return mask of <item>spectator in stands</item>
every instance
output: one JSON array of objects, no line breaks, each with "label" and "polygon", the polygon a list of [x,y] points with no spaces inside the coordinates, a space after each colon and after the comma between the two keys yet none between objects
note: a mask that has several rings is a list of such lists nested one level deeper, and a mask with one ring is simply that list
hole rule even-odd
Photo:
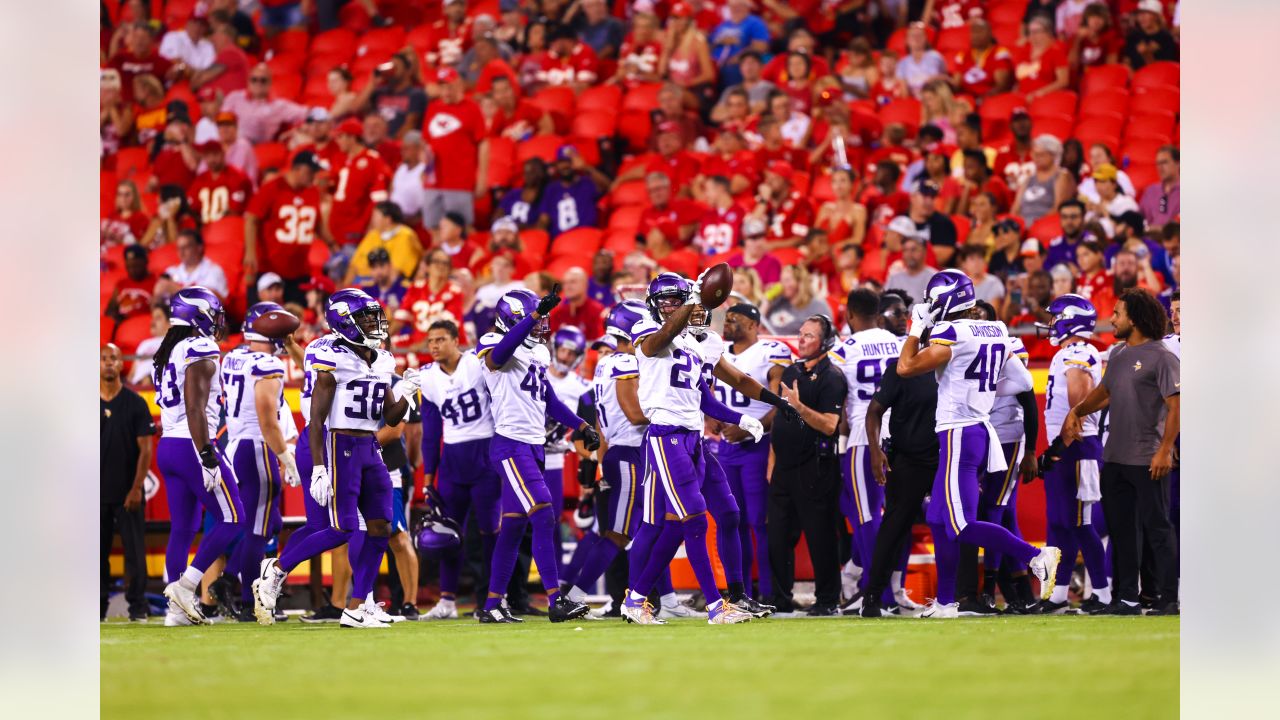
[{"label": "spectator in stands", "polygon": [[584,269],[574,266],[565,271],[562,282],[562,302],[549,314],[549,323],[552,333],[566,325],[577,326],[588,338],[599,337],[604,332],[603,319],[605,309],[603,305],[588,295],[588,276]]},{"label": "spectator in stands", "polygon": [[1078,186],[1082,177],[1087,176],[1090,170],[1090,166],[1085,161],[1083,146],[1076,138],[1069,138],[1063,144],[1062,165],[1071,175],[1073,182]]},{"label": "spectator in stands", "polygon": [[1139,287],[1148,290],[1154,295],[1158,295],[1163,289],[1163,283],[1151,264],[1151,255],[1144,245],[1139,245],[1136,251],[1126,248],[1119,250],[1112,258],[1113,292],[1117,298],[1123,295],[1125,291],[1135,287]]},{"label": "spectator in stands", "polygon": [[268,272],[262,274],[258,279],[256,285],[259,302],[274,302],[282,305],[285,303],[284,292],[284,282],[280,275],[273,272]]},{"label": "spectator in stands", "polygon": [[1124,55],[1124,62],[1135,70],[1156,61],[1178,61],[1180,56],[1179,47],[1173,36],[1164,24],[1163,6],[1160,0],[1139,0],[1134,17],[1134,27],[1130,30],[1125,42]]},{"label": "spectator in stands", "polygon": [[184,27],[167,32],[162,38],[159,48],[159,55],[192,71],[204,70],[213,64],[216,51],[209,39],[209,25],[206,13],[196,10],[187,20]]},{"label": "spectator in stands", "polygon": [[1156,167],[1160,177],[1160,182],[1147,187],[1143,193],[1140,205],[1143,216],[1151,226],[1161,226],[1177,218],[1180,214],[1180,151],[1175,145],[1161,147],[1156,156]]},{"label": "spectator in stands", "polygon": [[113,54],[108,66],[119,72],[126,101],[133,99],[133,80],[140,75],[151,75],[159,79],[168,80],[173,73],[173,64],[157,52],[150,26],[145,22],[139,21],[121,27],[125,45]]},{"label": "spectator in stands", "polygon": [[613,291],[615,254],[610,248],[600,248],[593,257],[591,273],[588,279],[588,287],[587,294],[601,304],[604,308],[609,309],[617,302]]},{"label": "spectator in stands", "polygon": [[242,214],[253,192],[253,183],[243,172],[227,164],[224,148],[218,140],[210,140],[195,146],[204,169],[195,178],[188,189],[188,203],[203,225],[208,225],[230,215],[237,216]]},{"label": "spectator in stands", "polygon": [[1004,281],[988,272],[988,263],[983,249],[975,247],[963,247],[956,254],[957,261],[956,266],[972,280],[977,298],[982,301],[994,304],[1004,296],[1006,291]]},{"label": "spectator in stands", "polygon": [[992,166],[994,174],[1003,178],[1009,188],[1016,189],[1035,172],[1035,164],[1032,158],[1032,122],[1026,106],[1017,106],[1010,112],[1009,130],[1014,141],[1000,149]]},{"label": "spectator in stands", "polygon": [[600,62],[591,47],[579,41],[571,28],[561,24],[552,25],[547,35],[549,44],[545,52],[538,53],[532,58],[536,67],[533,78],[535,86],[563,86],[571,88],[577,94],[600,80]]},{"label": "spectator in stands", "polygon": [[754,272],[759,282],[765,287],[769,287],[778,282],[781,276],[782,266],[779,260],[769,253],[764,219],[757,216],[749,216],[742,221],[743,248],[740,254],[731,256],[727,262],[731,267],[748,269]]},{"label": "spectator in stands", "polygon": [[1052,297],[1056,298],[1064,294],[1070,293],[1074,292],[1075,281],[1075,277],[1070,269],[1064,264],[1052,265],[1049,271],[1052,281]]},{"label": "spectator in stands", "polygon": [[401,156],[401,141],[390,136],[386,120],[378,112],[370,111],[365,114],[363,119],[361,140],[366,147],[377,152],[387,164],[389,174],[391,169],[399,165]]},{"label": "spectator in stands", "polygon": [[395,310],[399,308],[406,292],[403,275],[393,263],[391,255],[385,247],[374,247],[364,257],[368,270],[368,282],[361,287],[364,291],[382,303],[389,315],[394,315]]},{"label": "spectator in stands", "polygon": [[470,269],[478,265],[484,256],[483,250],[467,238],[468,227],[465,219],[458,213],[448,212],[442,219],[434,235],[433,248],[443,250],[451,259],[453,269]]},{"label": "spectator in stands", "polygon": [[741,76],[741,80],[738,84],[730,87],[738,87],[747,93],[750,112],[757,115],[766,110],[769,97],[778,88],[775,84],[762,78],[763,63],[760,53],[753,50],[749,50],[740,54],[737,68]]},{"label": "spectator in stands", "polygon": [[249,58],[237,43],[237,32],[231,25],[223,23],[215,27],[211,36],[211,43],[215,53],[211,63],[192,76],[191,83],[193,88],[203,89],[207,88],[215,90],[224,96],[234,91],[243,91],[248,87],[251,70]]},{"label": "spectator in stands", "polygon": [[162,185],[160,189],[157,213],[151,220],[140,241],[142,245],[150,248],[176,241],[181,229],[196,229],[199,225],[199,217],[188,205],[185,191],[181,187],[174,185]]},{"label": "spectator in stands", "polygon": [[1059,209],[1059,219],[1063,233],[1050,241],[1044,265],[1051,268],[1060,264],[1065,266],[1074,273],[1080,270],[1076,264],[1076,248],[1083,242],[1099,239],[1086,229],[1086,205],[1079,200],[1071,199],[1064,202]]},{"label": "spectator in stands", "polygon": [[171,113],[158,145],[158,150],[153,147],[154,156],[152,160],[152,182],[154,186],[175,185],[184,190],[191,184],[195,177],[200,158],[192,142],[193,128],[189,119],[185,114]]},{"label": "spectator in stands", "polygon": [[790,164],[784,161],[772,161],[764,169],[764,180],[757,190],[756,205],[752,215],[764,221],[769,228],[769,249],[798,246],[807,234],[813,222],[813,209],[808,198],[791,186],[795,171]]},{"label": "spectator in stands", "polygon": [[1124,46],[1124,40],[1114,28],[1109,8],[1102,2],[1087,2],[1081,17],[1079,26],[1070,40],[1069,60],[1072,67],[1077,73],[1082,73],[1084,69],[1100,65],[1117,63]]},{"label": "spectator in stands", "polygon": [[644,83],[660,82],[661,78],[657,70],[663,47],[662,38],[659,34],[659,19],[651,12],[642,12],[637,9],[632,18],[630,34],[624,39],[619,51],[619,60],[616,75],[606,82],[613,84],[621,84],[629,88]]},{"label": "spectator in stands", "polygon": [[795,335],[810,316],[817,314],[830,315],[831,309],[823,298],[816,296],[814,280],[807,268],[801,265],[788,265],[781,270],[780,294],[767,303],[763,313],[767,323],[775,335]]},{"label": "spectator in stands", "polygon": [[127,275],[116,282],[104,313],[108,317],[115,319],[117,324],[129,318],[148,313],[150,308],[157,277],[148,270],[148,250],[140,245],[130,245],[124,249],[124,264]]},{"label": "spectator in stands", "polygon": [[955,98],[946,80],[938,79],[927,82],[920,92],[921,108],[921,126],[930,125],[940,130],[942,134],[940,141],[949,145],[954,145],[956,141],[956,133],[949,118],[954,114],[956,103]]},{"label": "spectator in stands", "polygon": [[[352,89],[353,78],[348,68],[341,66],[329,71],[326,81],[326,88],[334,100],[330,107],[326,109],[326,118],[340,121],[350,115],[357,113],[363,105],[361,103],[361,95]],[[317,109],[312,107],[313,112]]]},{"label": "spectator in stands", "polygon": [[935,209],[940,213],[950,215],[956,213],[961,187],[960,182],[953,177],[950,168],[950,147],[937,142],[924,150],[922,179],[927,180],[938,189],[934,202]]},{"label": "spectator in stands", "polygon": [[648,254],[656,260],[662,260],[673,251],[687,247],[698,229],[699,221],[706,209],[701,203],[681,198],[673,198],[671,178],[662,172],[649,172],[645,179],[649,202],[641,215],[636,233],[638,243],[644,246]]},{"label": "spectator in stands", "polygon": [[1086,221],[1098,221],[1110,234],[1114,234],[1112,220],[1128,212],[1138,211],[1139,207],[1136,201],[1123,193],[1117,180],[1118,169],[1109,162],[1093,169],[1092,177],[1098,196],[1096,201],[1086,200],[1084,204],[1087,208]]},{"label": "spectator in stands", "polygon": [[[701,163],[700,174],[703,178],[721,176],[727,180],[730,194],[736,196],[748,193],[759,183],[759,169],[757,155],[746,148],[742,124],[727,122],[720,127],[713,146],[713,153]],[[706,201],[705,197],[699,197],[700,191],[704,196],[707,190],[704,183],[695,182],[692,186],[694,197]],[[739,99],[745,106],[745,94]]]},{"label": "spectator in stands", "polygon": [[492,326],[497,304],[503,295],[512,290],[525,287],[524,283],[514,278],[515,266],[512,260],[504,255],[495,255],[488,265],[490,276],[489,282],[477,288],[471,311],[472,321],[479,332]]},{"label": "spectator in stands", "polygon": [[132,83],[135,105],[131,110],[133,123],[132,132],[132,144],[148,148],[163,131],[169,119],[169,107],[165,100],[163,84],[154,75],[142,74],[134,77]]},{"label": "spectator in stands", "polygon": [[975,195],[969,205],[970,226],[969,233],[962,243],[966,246],[982,248],[989,252],[995,247],[995,227],[998,222],[994,197],[989,193],[984,192]]},{"label": "spectator in stands", "polygon": [[764,303],[766,299],[760,278],[753,268],[739,266],[734,271],[734,278],[733,293],[740,296],[748,302],[758,306]]},{"label": "spectator in stands", "polygon": [[1163,267],[1156,267],[1162,273],[1167,281],[1173,281],[1172,274],[1172,262],[1180,256],[1180,222],[1168,222],[1160,228],[1161,244],[1165,252],[1165,259]]},{"label": "spectator in stands", "polygon": [[847,51],[842,54],[835,66],[835,76],[848,101],[870,97],[871,89],[879,79],[879,72],[875,64],[872,48],[865,38],[857,37],[850,43]]},{"label": "spectator in stands", "polygon": [[[956,249],[957,235],[955,226],[949,216],[937,211],[935,203],[939,193],[939,187],[929,179],[922,179],[911,194],[908,216],[916,228],[916,236],[933,247],[935,257],[940,266],[949,266]],[[924,295],[912,293],[915,298]]]},{"label": "spectator in stands", "polygon": [[520,98],[510,78],[503,76],[497,76],[492,80],[491,95],[497,109],[490,131],[490,135],[501,135],[516,141],[526,140],[535,133],[542,134],[553,134],[556,128],[554,116],[536,105],[527,98]]},{"label": "spectator in stands", "polygon": [[[370,106],[387,120],[389,131],[398,138],[402,138],[404,133],[421,128],[427,110],[428,99],[416,74],[414,60],[410,54],[403,51],[394,55],[391,60],[375,68],[369,81],[355,103],[353,109]],[[456,76],[456,70],[452,76],[442,75],[435,78],[437,82],[448,84],[453,81],[445,79]],[[456,103],[460,100],[458,94],[450,92],[448,103]],[[430,138],[435,135],[429,132]]]},{"label": "spectator in stands", "polygon": [[600,194],[608,189],[610,183],[609,178],[586,162],[572,145],[564,145],[557,152],[555,169],[557,174],[546,186],[537,209],[537,227],[547,230],[552,240],[563,232],[579,227],[596,227],[598,223],[597,204]]},{"label": "spectator in stands", "polygon": [[859,201],[867,207],[870,223],[882,227],[895,217],[905,214],[909,208],[910,201],[909,194],[900,189],[901,169],[893,160],[884,160],[876,163],[871,182],[863,186],[858,196]]},{"label": "spectator in stands", "polygon": [[947,79],[947,69],[945,60],[940,53],[930,47],[925,27],[922,23],[916,22],[908,26],[905,39],[907,51],[898,61],[893,75],[905,84],[908,92],[918,98],[926,84],[934,79]]},{"label": "spectator in stands", "polygon": [[1019,48],[1014,54],[1014,65],[1017,91],[1023,94],[1028,102],[1053,92],[1067,88],[1069,84],[1069,69],[1068,58],[1054,36],[1052,22],[1042,15],[1032,18],[1027,24],[1027,43]]},{"label": "spectator in stands", "polygon": [[623,22],[612,16],[604,0],[582,0],[579,6],[581,11],[573,19],[578,39],[592,49],[599,58],[608,60],[617,58],[626,32]]},{"label": "spectator in stands", "polygon": [[[991,253],[988,263],[988,271],[1004,279],[1026,272],[1024,243],[1021,238],[1020,228],[1013,218],[1006,218],[995,223],[992,229],[993,240]],[[1032,247],[1031,254],[1038,254],[1037,248]]]},{"label": "spectator in stands", "polygon": [[489,144],[484,135],[484,122],[478,106],[464,95],[465,89],[457,72],[451,68],[443,68],[437,73],[440,89],[440,99],[427,107],[426,132],[433,156],[438,160],[434,165],[435,183],[427,189],[422,221],[427,228],[435,229],[446,212],[460,213],[468,226],[474,223],[474,199],[488,192],[487,178]]},{"label": "spectator in stands", "polygon": [[140,193],[134,181],[128,179],[117,182],[113,212],[101,222],[101,245],[107,247],[118,244],[127,245],[138,243],[144,235],[150,221],[149,217],[143,212]]},{"label": "spectator in stands", "polygon": [[250,72],[248,89],[233,90],[227,93],[222,108],[224,112],[234,112],[238,117],[240,134],[252,144],[273,141],[280,132],[288,126],[302,122],[306,115],[306,108],[291,100],[270,97],[272,72],[268,65],[260,63]]},{"label": "spectator in stands", "polygon": [[437,320],[449,320],[459,324],[460,344],[468,345],[467,334],[462,323],[465,315],[464,290],[449,278],[453,270],[450,256],[439,248],[433,248],[424,255],[412,283],[405,293],[400,306],[392,315],[390,331],[393,337],[393,344],[413,352],[423,352],[427,350],[426,338],[430,325]]},{"label": "spectator in stands", "polygon": [[770,33],[764,21],[759,17],[751,13],[752,7],[750,0],[728,0],[726,7],[727,12],[724,20],[712,30],[709,40],[712,48],[711,52],[713,60],[721,69],[721,80],[726,84],[734,84],[742,80],[742,73],[735,67],[745,52],[751,51],[763,55],[769,52]]},{"label": "spectator in stands", "polygon": [[129,376],[126,381],[130,387],[141,390],[152,387],[153,357],[169,327],[169,306],[168,299],[157,295],[149,310],[151,318],[150,329],[151,336],[141,341],[134,353],[135,357]]},{"label": "spectator in stands", "polygon": [[393,268],[401,277],[410,277],[417,267],[424,251],[416,233],[405,224],[404,218],[397,204],[390,201],[383,201],[374,205],[371,216],[370,228],[354,251],[343,285],[350,286],[358,279],[362,281],[368,278],[372,272],[369,260],[374,250],[380,248],[386,251]]},{"label": "spectator in stands", "polygon": [[886,289],[900,289],[915,299],[926,297],[925,289],[929,281],[938,270],[926,264],[926,241],[914,235],[909,235],[902,238],[901,243],[902,255],[900,268],[889,273],[885,286]]},{"label": "spectator in stands", "polygon": [[972,214],[972,201],[980,195],[986,194],[992,203],[996,213],[1007,212],[1011,202],[1011,194],[1003,179],[992,174],[988,163],[987,156],[981,149],[968,149],[963,151],[963,178],[955,211],[961,214]]},{"label": "spectator in stands", "polygon": [[510,190],[500,199],[499,206],[505,217],[511,218],[522,229],[539,226],[539,213],[543,195],[549,179],[547,164],[541,158],[533,157],[525,161],[522,168],[522,181],[521,186]]},{"label": "spectator in stands", "polygon": [[1041,218],[1057,210],[1063,202],[1074,196],[1075,184],[1069,173],[1061,167],[1062,143],[1053,135],[1041,135],[1036,138],[1032,153],[1034,171],[1020,184],[1010,213],[1020,216],[1028,228]]},{"label": "spectator in stands", "polygon": [[193,286],[202,286],[210,290],[223,299],[227,297],[229,289],[225,273],[221,267],[205,256],[203,239],[197,230],[185,229],[178,233],[176,247],[180,262],[166,269],[156,290],[159,295],[168,296],[180,289]]},{"label": "spectator in stands", "polygon": [[970,33],[970,51],[957,52],[953,66],[955,70],[951,77],[952,84],[966,94],[979,98],[984,98],[1008,92],[1013,87],[1012,56],[1009,50],[997,44],[989,23],[981,17],[972,17],[968,22]]},{"label": "spectator in stands", "polygon": [[389,200],[400,208],[405,222],[417,223],[426,201],[426,196],[423,177],[426,169],[426,146],[421,133],[415,129],[404,134],[401,144],[401,161],[395,170],[392,179]]},{"label": "spectator in stands", "polygon": [[[1121,169],[1110,149],[1105,143],[1097,142],[1089,147],[1089,166],[1094,169],[1106,164],[1110,164],[1116,168],[1116,181],[1119,185],[1122,192],[1131,197],[1138,197],[1132,181],[1126,172]],[[1094,202],[1098,202],[1098,195],[1093,177],[1091,175],[1081,181],[1077,192],[1081,199]]]},{"label": "spectator in stands", "polygon": [[217,123],[215,119],[221,108],[222,98],[217,89],[212,87],[204,87],[195,93],[200,114],[195,124],[194,142],[199,145],[205,142],[218,139]]},{"label": "spectator in stands", "polygon": [[124,144],[133,126],[133,114],[132,107],[124,101],[119,71],[109,68],[105,68],[100,71],[100,135],[101,143],[100,154],[104,159],[115,154]]},{"label": "spectator in stands", "polygon": [[1080,271],[1076,283],[1076,292],[1090,300],[1098,311],[1098,318],[1109,318],[1116,299],[1113,288],[1115,279],[1106,267],[1103,246],[1097,241],[1086,241],[1077,246],[1076,265]]},{"label": "spectator in stands", "polygon": [[379,154],[367,148],[360,140],[364,130],[361,121],[350,117],[338,125],[334,132],[335,153],[331,158],[330,175],[336,180],[327,217],[330,233],[340,245],[355,245],[363,238],[368,228],[374,203],[386,200],[389,170]]},{"label": "spectator in stands", "polygon": [[716,73],[707,39],[694,21],[692,9],[684,2],[678,2],[673,6],[663,43],[662,55],[659,62],[658,74],[683,89],[685,105],[708,111],[715,98]]},{"label": "spectator in stands", "polygon": [[[519,227],[515,221],[509,217],[501,217],[491,225],[489,242],[486,258],[483,262],[486,266],[492,259],[500,256],[508,259],[514,265],[513,277],[523,277],[533,270],[537,257],[532,261],[525,252],[523,243],[518,233]],[[482,277],[485,273],[485,267],[481,266],[480,271]]]},{"label": "spectator in stands", "polygon": [[851,169],[836,169],[831,172],[830,179],[833,199],[823,203],[818,210],[814,225],[827,231],[833,244],[848,242],[858,245],[862,243],[866,232],[867,218],[867,208],[854,198],[855,175]]},{"label": "spectator in stands", "polygon": [[[1027,329],[1035,323],[1049,321],[1050,317],[1045,309],[1052,300],[1052,279],[1049,273],[1042,270],[1029,273],[1024,276],[1010,277],[1006,284],[1008,291],[1001,302],[997,304],[1000,318],[1012,328],[1021,326]],[[1037,357],[1031,341],[1035,336],[1033,332],[1029,335],[1022,335],[1033,357]],[[1048,345],[1047,339],[1038,339],[1038,345]],[[1048,354],[1052,354],[1051,347]]]},{"label": "spectator in stands", "polygon": [[218,140],[222,144],[227,164],[239,170],[256,183],[259,178],[257,157],[252,144],[245,138],[240,136],[238,117],[234,112],[221,111],[215,117],[218,133]]}]

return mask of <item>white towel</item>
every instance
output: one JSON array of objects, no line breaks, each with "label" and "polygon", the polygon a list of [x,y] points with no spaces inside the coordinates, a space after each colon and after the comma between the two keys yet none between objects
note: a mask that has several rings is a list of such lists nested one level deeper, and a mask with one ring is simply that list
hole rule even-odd
[{"label": "white towel", "polygon": [[984,421],[983,425],[988,435],[989,440],[988,447],[987,472],[994,473],[1006,471],[1009,468],[1004,456],[1000,440],[996,431],[990,422]]},{"label": "white towel", "polygon": [[1077,499],[1082,502],[1096,502],[1101,500],[1100,483],[1100,472],[1098,460],[1078,460],[1077,469]]}]

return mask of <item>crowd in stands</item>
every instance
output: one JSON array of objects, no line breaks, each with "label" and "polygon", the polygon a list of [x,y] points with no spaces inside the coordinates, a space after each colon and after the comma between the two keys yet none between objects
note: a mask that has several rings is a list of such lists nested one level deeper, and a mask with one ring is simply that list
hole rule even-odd
[{"label": "crowd in stands", "polygon": [[[179,288],[198,283],[223,296],[233,317],[261,298],[289,302],[313,332],[322,332],[323,299],[338,286],[360,285],[386,304],[399,350],[423,352],[427,327],[440,318],[462,320],[467,341],[488,329],[497,297],[521,285],[540,293],[560,282],[565,300],[550,319],[601,336],[601,316],[624,287],[642,285],[663,268],[691,276],[722,260],[735,267],[735,291],[760,306],[769,331],[785,336],[812,312],[835,312],[851,289],[865,285],[902,289],[917,298],[939,268],[960,267],[1016,332],[1041,318],[1052,297],[1071,291],[1090,297],[1104,319],[1122,290],[1137,285],[1169,297],[1179,279],[1179,3],[1171,0],[260,0],[103,0],[101,41],[102,333],[131,354],[163,327],[162,300]],[[1048,348],[1028,337],[1032,358],[1047,359]]]}]

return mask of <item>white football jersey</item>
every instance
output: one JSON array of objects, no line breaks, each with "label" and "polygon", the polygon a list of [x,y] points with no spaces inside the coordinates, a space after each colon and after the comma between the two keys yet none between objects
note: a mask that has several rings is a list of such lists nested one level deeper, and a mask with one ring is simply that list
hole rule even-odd
[{"label": "white football jersey", "polygon": [[[547,368],[550,362],[550,353],[545,345],[538,344],[531,348],[521,344],[503,368],[493,371],[484,365],[484,379],[490,394],[490,405],[496,434],[517,441],[542,446],[545,440],[546,400],[550,389],[547,380]],[[476,352],[481,361],[502,340],[503,334],[488,333],[481,337]]]},{"label": "white football jersey", "polygon": [[879,388],[885,369],[890,361],[897,359],[901,351],[902,339],[881,328],[872,328],[855,333],[832,349],[829,354],[834,365],[844,373],[847,382],[846,415],[849,428],[849,446],[868,445],[868,439],[865,424],[867,411],[872,398]]},{"label": "white football jersey", "polygon": [[333,401],[325,422],[330,430],[358,430],[374,432],[379,428],[386,402],[391,402],[390,390],[396,367],[394,357],[385,350],[377,350],[373,363],[369,364],[345,343],[335,342],[327,348],[316,348],[310,365],[316,372],[331,372],[337,384]]},{"label": "white football jersey", "polygon": [[423,400],[434,405],[441,415],[444,444],[454,444],[492,437],[494,433],[494,423],[490,408],[489,391],[485,383],[483,363],[472,350],[462,354],[452,374],[447,374],[437,362],[422,370],[420,377]]},{"label": "white football jersey", "polygon": [[[789,347],[782,343],[774,340],[759,340],[739,353],[734,353],[731,344],[725,346],[723,356],[725,360],[749,377],[754,379],[767,389],[769,385],[768,376],[770,369],[774,367],[786,367],[792,363],[792,354]],[[722,383],[715,383],[713,387],[717,398],[726,406],[757,419],[763,418],[774,407],[758,400],[749,399],[737,390]]]},{"label": "white football jersey", "polygon": [[[1024,419],[1024,412],[1021,405],[1015,396],[997,396],[990,415],[990,421],[994,428],[1001,443],[1012,443],[1022,440],[1025,434]],[[1011,338],[1013,353],[1025,364],[1029,361],[1029,355],[1024,344],[1020,338]]]},{"label": "white football jersey", "polygon": [[1163,344],[1176,356],[1180,358],[1180,334],[1168,334],[1163,339]]},{"label": "white football jersey", "polygon": [[629,334],[635,347],[635,354],[639,370],[639,398],[643,412],[652,424],[686,428],[701,433],[704,423],[703,414],[700,408],[701,394],[698,384],[704,372],[704,361],[697,341],[684,333],[675,337],[667,348],[653,357],[646,356],[641,345],[643,339],[662,327],[647,314],[630,329]]},{"label": "white football jersey", "polygon": [[[584,378],[576,372],[571,371],[561,378],[557,378],[549,372],[547,377],[551,390],[564,405],[576,412],[580,399],[591,391],[591,384]],[[564,467],[564,455],[573,445],[565,440],[554,445],[548,445],[545,450],[544,465],[545,469],[560,469]],[[556,427],[562,428],[559,435],[562,440],[567,431],[554,421],[548,421]]]},{"label": "white football jersey", "polygon": [[1005,363],[1011,360],[1017,362],[1005,325],[1000,322],[969,320],[942,321],[931,330],[930,343],[949,346],[951,351],[950,361],[937,370],[938,396],[935,430],[940,431],[989,421],[996,396],[997,384],[1004,371]]},{"label": "white football jersey", "polygon": [[611,446],[639,447],[643,441],[645,427],[632,425],[627,419],[618,401],[617,382],[622,379],[634,379],[639,377],[639,367],[634,355],[618,352],[602,358],[597,364],[593,382],[593,394],[599,427],[604,440]]},{"label": "white football jersey", "polygon": [[311,397],[317,371],[312,367],[312,361],[316,353],[325,352],[332,347],[333,343],[338,336],[334,334],[328,334],[315,339],[308,344],[304,351],[304,361],[303,365],[304,381],[300,396],[300,410],[304,423],[310,423],[310,413]]},{"label": "white football jersey", "polygon": [[[1056,352],[1050,364],[1045,405],[1045,423],[1050,442],[1059,436],[1064,421],[1071,406],[1068,397],[1068,387],[1066,373],[1068,369],[1078,369],[1088,373],[1096,386],[1102,380],[1102,365],[1100,353],[1092,344],[1084,341],[1078,341],[1062,347]],[[1098,435],[1100,411],[1084,417],[1082,435],[1087,436]]]},{"label": "white football jersey", "polygon": [[[284,378],[284,365],[280,358],[263,352],[252,351],[245,347],[239,347],[227,354],[221,365],[221,381],[226,395],[227,409],[226,421],[229,439],[246,439],[263,440],[263,435],[256,409],[256,383],[260,380]],[[277,421],[280,416],[280,407],[284,405],[283,382],[277,400]]]},{"label": "white football jersey", "polygon": [[720,335],[708,329],[702,335],[689,334],[695,342],[699,353],[702,359],[702,378],[709,388],[713,388],[716,381],[713,372],[721,357],[725,355],[729,347]]},{"label": "white football jersey", "polygon": [[210,380],[209,393],[205,408],[208,440],[213,441],[219,424],[219,403],[222,393],[218,369],[219,363],[219,348],[211,338],[194,336],[178,341],[173,347],[167,364],[162,373],[156,396],[157,403],[161,408],[162,431],[164,436],[191,438],[184,396],[186,371],[194,363],[208,359],[214,363],[214,372]]}]

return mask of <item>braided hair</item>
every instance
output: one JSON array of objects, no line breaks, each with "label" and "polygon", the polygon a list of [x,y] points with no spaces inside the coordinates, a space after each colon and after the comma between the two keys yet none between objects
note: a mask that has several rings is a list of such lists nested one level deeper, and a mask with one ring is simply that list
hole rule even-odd
[{"label": "braided hair", "polygon": [[153,358],[153,369],[152,378],[154,386],[159,390],[164,370],[174,347],[180,341],[192,336],[196,333],[196,328],[186,325],[171,325],[165,335]]}]

